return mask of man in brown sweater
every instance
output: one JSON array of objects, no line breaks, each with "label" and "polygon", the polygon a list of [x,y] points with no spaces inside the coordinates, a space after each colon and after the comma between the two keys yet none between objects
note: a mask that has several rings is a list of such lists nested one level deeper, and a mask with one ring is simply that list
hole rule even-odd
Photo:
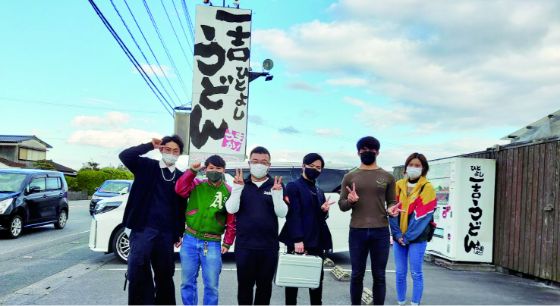
[{"label": "man in brown sweater", "polygon": [[352,210],[349,238],[349,243],[352,271],[350,289],[351,301],[352,305],[360,305],[368,252],[370,256],[373,279],[373,299],[375,306],[384,304],[386,288],[385,279],[385,272],[389,254],[390,244],[390,234],[388,226],[387,209],[396,204],[395,180],[392,175],[378,166],[375,159],[379,155],[380,143],[376,138],[369,136],[360,139],[357,144],[357,148],[361,161],[360,167],[346,174],[342,182],[339,206],[342,211]]}]

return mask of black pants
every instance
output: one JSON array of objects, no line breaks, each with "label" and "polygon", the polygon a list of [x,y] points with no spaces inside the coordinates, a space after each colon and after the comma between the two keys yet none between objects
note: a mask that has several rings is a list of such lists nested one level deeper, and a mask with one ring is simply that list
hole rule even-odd
[{"label": "black pants", "polygon": [[[237,270],[238,290],[238,305],[269,305],[272,292],[272,284],[278,261],[278,249],[269,250],[245,249],[235,247],[235,258]],[[253,289],[256,284],[256,291],[253,297]]]},{"label": "black pants", "polygon": [[351,303],[354,305],[361,305],[361,301],[363,288],[363,282],[368,254],[370,255],[371,265],[373,280],[373,299],[374,305],[380,305],[384,304],[386,292],[385,272],[389,254],[390,244],[388,227],[382,228],[350,228],[349,239],[349,244],[352,270],[350,287]]},{"label": "black pants", "polygon": [[[310,303],[312,305],[322,305],[322,286],[323,284],[324,272],[322,268],[321,270],[320,284],[318,288],[313,289],[309,289]],[[298,287],[285,287],[285,301],[286,305],[296,305],[297,303]],[[306,249],[308,255],[320,256],[323,261],[325,257],[324,251],[319,249]],[[294,251],[294,247],[288,247],[288,254]]]},{"label": "black pants", "polygon": [[[173,242],[173,234],[158,231],[154,229],[146,228],[139,231],[132,231],[130,237],[130,243],[131,247],[128,259],[128,268],[127,277],[129,282],[128,297],[128,303],[131,305],[150,305],[154,304],[165,305],[176,304],[173,277],[175,269]],[[154,272],[154,277],[152,277],[152,268]]]}]

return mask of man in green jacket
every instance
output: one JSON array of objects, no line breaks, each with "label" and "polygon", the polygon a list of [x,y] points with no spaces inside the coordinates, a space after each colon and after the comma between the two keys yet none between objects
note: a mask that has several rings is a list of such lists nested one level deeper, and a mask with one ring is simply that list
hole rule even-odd
[{"label": "man in green jacket", "polygon": [[[234,241],[235,235],[235,216],[226,212],[225,204],[231,193],[231,188],[224,182],[225,161],[219,155],[212,155],[205,161],[206,175],[207,179],[201,180],[196,178],[198,172],[203,168],[200,162],[192,164],[191,168],[183,174],[177,182],[175,189],[176,193],[187,200],[185,234],[183,238],[180,254],[182,269],[182,279],[181,290],[182,300],[185,305],[198,305],[197,283],[198,271],[201,266],[204,285],[204,305],[218,305],[219,277],[221,271],[222,263],[221,255],[227,252]],[[224,241],[221,245],[221,236],[225,233]]]}]

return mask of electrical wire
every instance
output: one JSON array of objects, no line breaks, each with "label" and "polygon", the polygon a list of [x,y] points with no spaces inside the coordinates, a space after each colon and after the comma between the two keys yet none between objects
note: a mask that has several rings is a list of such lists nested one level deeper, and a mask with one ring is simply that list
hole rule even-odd
[{"label": "electrical wire", "polygon": [[[150,63],[145,54],[138,43],[127,24],[126,23],[120,12],[114,3],[114,0],[110,0],[111,3],[113,7],[127,31],[136,46],[144,59],[145,60],[156,79],[163,90],[167,95],[167,97],[172,104],[173,102],[173,106],[168,103],[168,107],[173,108],[178,105],[171,97],[171,96],[163,84],[157,73],[155,71],[153,67]],[[163,67],[159,66],[161,71],[163,71]]]},{"label": "electrical wire", "polygon": [[189,50],[194,58],[194,51],[193,44],[191,44],[188,37],[184,26],[183,25],[182,19],[180,17],[179,12],[177,9],[177,7],[174,0],[172,0],[173,7],[180,25],[183,34],[189,46]]},{"label": "electrical wire", "polygon": [[[185,58],[191,69],[192,71],[192,64],[190,60],[189,62],[189,57],[186,53],[180,40],[178,36],[172,21],[169,15],[166,7],[163,1],[164,0],[160,0],[166,16],[168,20],[173,32],[176,39]],[[191,53],[191,56],[194,56],[194,49]]]},{"label": "electrical wire", "polygon": [[147,0],[143,0],[143,3],[158,37],[163,47],[168,59],[175,70],[180,83],[181,83],[184,93],[188,96],[190,96],[187,92],[186,86],[184,81],[181,75],[180,71],[174,61],[164,41],[160,31],[148,5],[146,1]]},{"label": "electrical wire", "polygon": [[46,105],[51,106],[55,106],[69,108],[78,108],[92,110],[116,111],[127,112],[139,113],[150,114],[156,114],[156,111],[149,111],[133,109],[124,109],[108,107],[96,106],[90,106],[78,105],[63,103],[59,103],[47,101],[39,100],[29,100],[17,98],[3,97],[0,96],[0,100],[7,103],[30,104]]},{"label": "electrical wire", "polygon": [[[162,67],[157,57],[140,26],[127,1],[128,0],[124,0],[124,2],[134,22],[148,48],[158,66]],[[165,70],[166,69],[161,69],[163,75],[169,86],[177,99],[177,100],[182,101],[170,81],[170,79]],[[186,100],[190,100],[188,96]]]},{"label": "electrical wire", "polygon": [[189,28],[189,33],[190,33],[193,44],[194,46],[195,39],[195,35],[194,26],[188,10],[188,8],[185,0],[181,0],[182,5],[185,16],[187,20],[187,25]]},{"label": "electrical wire", "polygon": [[[150,89],[154,94],[157,98],[160,103],[173,118],[172,108],[170,111],[161,98],[165,99],[161,93],[153,83],[150,78],[143,69],[134,56],[127,47],[98,7],[93,0],[88,0],[92,6],[94,10],[105,26],[109,31],[114,38],[138,71]],[[161,97],[155,92],[158,91]]]}]

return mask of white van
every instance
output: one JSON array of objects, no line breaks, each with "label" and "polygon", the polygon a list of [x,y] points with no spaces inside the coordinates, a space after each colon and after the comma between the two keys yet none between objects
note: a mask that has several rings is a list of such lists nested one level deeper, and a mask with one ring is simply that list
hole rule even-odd
[{"label": "white van", "polygon": [[[123,215],[128,198],[128,193],[98,202],[94,210],[90,233],[89,246],[92,251],[109,253],[113,252],[121,261],[126,261],[130,248],[127,232],[122,224]],[[350,212],[341,212],[336,203],[330,209],[327,221],[333,240],[333,252],[341,252],[348,251],[348,231],[350,220]],[[343,177],[351,168],[346,166],[335,166],[328,164],[317,180],[319,187],[325,192],[325,196],[331,200],[338,202],[341,185]],[[272,165],[269,171],[270,176],[282,176],[282,182],[286,184],[300,177],[301,173],[301,163],[287,162],[279,162]],[[249,168],[247,163],[231,163],[227,164],[226,175],[227,184],[232,185],[236,169],[242,169],[245,177],[249,174]],[[279,218],[279,229],[281,230],[285,220],[284,218]],[[234,252],[234,246],[229,250]]]}]

